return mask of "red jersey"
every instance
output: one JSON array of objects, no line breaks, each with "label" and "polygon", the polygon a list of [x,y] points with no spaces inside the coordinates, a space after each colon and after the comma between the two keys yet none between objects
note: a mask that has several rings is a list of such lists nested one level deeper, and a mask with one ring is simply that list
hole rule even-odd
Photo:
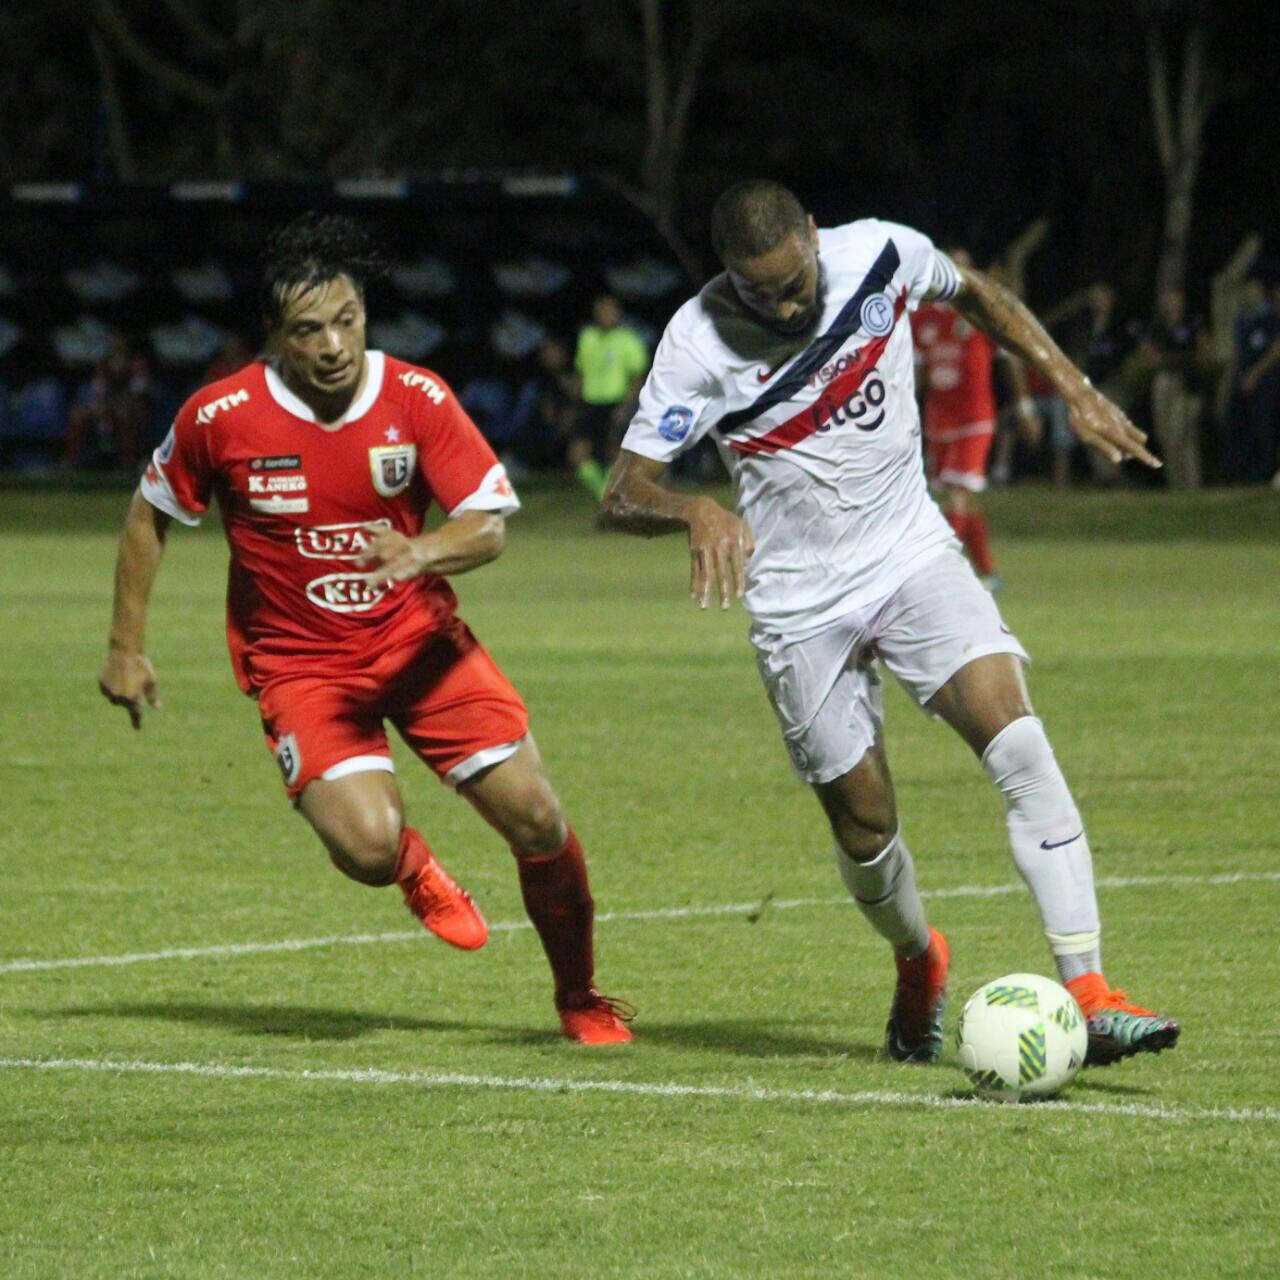
[{"label": "red jersey", "polygon": [[520,506],[502,465],[442,379],[429,372],[370,350],[366,383],[337,430],[321,425],[268,362],[260,360],[198,391],[184,405],[144,474],[140,490],[149,502],[185,524],[197,524],[213,496],[217,498],[231,554],[227,605],[228,640],[237,681],[248,694],[283,674],[339,675],[364,668],[371,655],[433,633],[452,620],[457,600],[444,577],[430,575],[388,586],[369,582],[355,560],[379,531],[391,528],[411,537],[420,533],[433,500],[451,517],[471,509],[509,514]]},{"label": "red jersey", "polygon": [[944,440],[953,433],[983,423],[989,431],[997,414],[992,379],[992,366],[995,348],[991,340],[948,306],[931,303],[920,306],[912,319],[913,334],[923,367],[925,392],[925,434],[936,440]]}]

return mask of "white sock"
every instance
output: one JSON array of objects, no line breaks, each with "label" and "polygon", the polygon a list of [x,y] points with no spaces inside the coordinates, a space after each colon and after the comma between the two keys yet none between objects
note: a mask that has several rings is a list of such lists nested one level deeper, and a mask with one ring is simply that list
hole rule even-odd
[{"label": "white sock", "polygon": [[899,831],[876,858],[869,862],[857,862],[837,845],[836,858],[842,879],[861,912],[876,930],[891,943],[897,953],[907,959],[914,958],[927,948],[930,937],[923,906],[916,886],[913,861]]},{"label": "white sock", "polygon": [[1003,794],[1013,858],[1036,901],[1047,938],[1063,982],[1091,971],[1100,972],[1100,923],[1094,888],[1091,855],[1084,827],[1039,718],[1028,716],[1012,721],[989,743],[981,762]]}]

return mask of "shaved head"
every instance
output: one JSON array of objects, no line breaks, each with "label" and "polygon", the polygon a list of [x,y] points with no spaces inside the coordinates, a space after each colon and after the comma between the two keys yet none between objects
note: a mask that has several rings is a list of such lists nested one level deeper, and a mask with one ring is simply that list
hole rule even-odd
[{"label": "shaved head", "polygon": [[725,190],[716,201],[711,218],[711,237],[714,250],[723,263],[757,258],[768,253],[791,234],[806,240],[808,233],[808,217],[797,197],[785,186],[769,179],[755,179],[738,183]]}]

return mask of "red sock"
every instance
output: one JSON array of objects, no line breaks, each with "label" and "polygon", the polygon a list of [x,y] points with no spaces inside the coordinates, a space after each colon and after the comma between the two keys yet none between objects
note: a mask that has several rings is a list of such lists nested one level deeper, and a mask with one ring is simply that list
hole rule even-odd
[{"label": "red sock", "polygon": [[995,569],[989,546],[988,527],[984,513],[976,511],[968,514],[967,538],[966,542],[975,567],[980,575],[986,576],[994,573]]},{"label": "red sock", "polygon": [[968,541],[969,514],[955,511],[946,511],[946,517],[947,521],[963,545],[967,547]]},{"label": "red sock", "polygon": [[415,829],[404,827],[401,834],[394,870],[392,876],[392,882],[402,884],[414,876],[433,856],[429,847],[420,834]]},{"label": "red sock", "polygon": [[593,945],[594,904],[590,893],[583,850],[571,828],[564,846],[553,854],[529,856],[514,848],[525,908],[540,937],[553,973],[557,1004],[562,1006],[566,999],[591,988],[594,974]]}]

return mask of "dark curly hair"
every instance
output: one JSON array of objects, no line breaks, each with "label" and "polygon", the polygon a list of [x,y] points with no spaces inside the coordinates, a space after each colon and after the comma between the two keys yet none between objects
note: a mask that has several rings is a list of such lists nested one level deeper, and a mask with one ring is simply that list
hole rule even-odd
[{"label": "dark curly hair", "polygon": [[267,330],[275,329],[283,320],[285,307],[291,295],[301,289],[311,289],[343,275],[350,278],[363,298],[366,282],[380,277],[386,271],[386,261],[380,247],[348,216],[308,212],[273,232],[266,242],[261,257],[261,305]]}]

